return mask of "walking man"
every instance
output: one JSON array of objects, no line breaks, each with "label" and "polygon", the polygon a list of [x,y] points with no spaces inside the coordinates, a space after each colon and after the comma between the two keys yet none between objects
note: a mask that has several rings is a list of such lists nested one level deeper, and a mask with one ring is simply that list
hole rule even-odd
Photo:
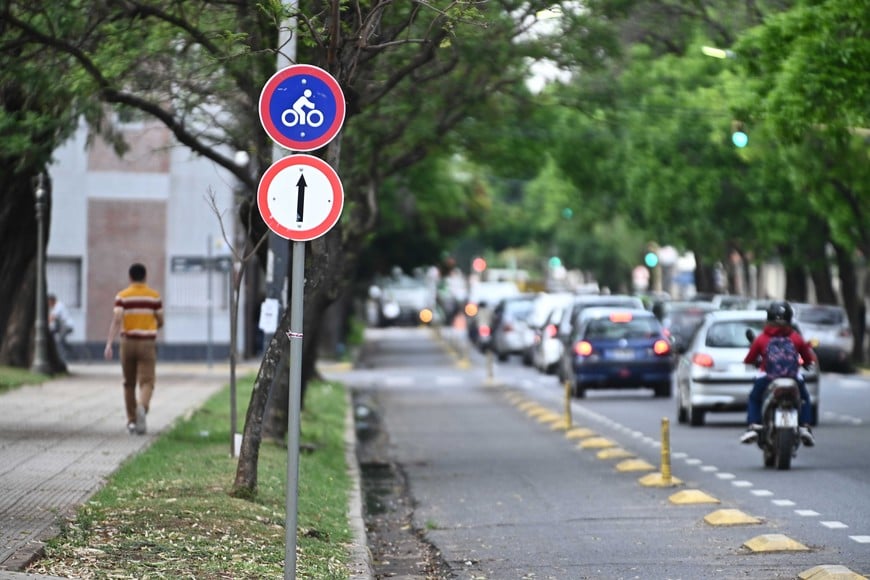
[{"label": "walking man", "polygon": [[[146,418],[155,385],[156,351],[156,335],[164,322],[161,295],[146,284],[146,267],[139,263],[135,263],[129,267],[130,285],[115,296],[113,315],[104,352],[105,360],[113,360],[113,342],[119,330],[121,335],[119,356],[122,369],[125,407],[128,433],[144,434],[146,430]],[[138,402],[136,388],[138,382],[139,388]]]}]

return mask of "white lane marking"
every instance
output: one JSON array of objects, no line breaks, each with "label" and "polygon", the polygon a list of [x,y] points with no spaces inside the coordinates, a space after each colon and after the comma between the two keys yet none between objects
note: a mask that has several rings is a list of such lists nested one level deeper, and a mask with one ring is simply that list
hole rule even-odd
[{"label": "white lane marking", "polygon": [[803,517],[813,517],[821,515],[817,512],[813,510],[805,509],[797,509],[799,510],[795,510],[795,513]]},{"label": "white lane marking", "polygon": [[854,541],[860,543],[870,543],[870,536],[866,535],[858,535],[856,536],[848,536]]},{"label": "white lane marking", "polygon": [[687,453],[683,452],[679,452],[675,453],[672,453],[672,458],[675,459],[684,459],[688,457]]},{"label": "white lane marking", "polygon": [[[757,490],[751,490],[751,493],[756,496],[761,497],[769,497],[774,495],[773,491],[767,490],[761,490],[755,489]],[[782,500],[777,500],[780,501]],[[784,500],[787,501],[789,500]]]},{"label": "white lane marking", "polygon": [[689,465],[700,465],[702,462],[702,460],[693,458],[688,458],[684,461]]},{"label": "white lane marking", "polygon": [[721,472],[715,474],[717,478],[725,480],[729,480],[734,479],[736,478],[735,474],[725,472]]},{"label": "white lane marking", "polygon": [[848,528],[849,526],[841,522],[837,521],[821,521],[820,524],[830,529],[839,529]]},{"label": "white lane marking", "polygon": [[440,376],[435,378],[436,385],[443,386],[453,386],[461,384],[465,382],[464,378],[460,376]]},{"label": "white lane marking", "polygon": [[705,472],[714,472],[718,471],[718,467],[710,465],[702,465],[700,469]]},{"label": "white lane marking", "polygon": [[414,380],[413,377],[405,376],[397,376],[393,377],[386,377],[384,380],[384,385],[394,387],[401,386],[410,386],[414,384]]},{"label": "white lane marking", "polygon": [[788,507],[796,505],[794,501],[785,499],[779,499],[777,500],[772,500],[772,503],[778,506],[784,507]]},{"label": "white lane marking", "polygon": [[753,487],[753,486],[752,482],[744,480],[737,480],[731,482],[733,486],[743,488]]}]

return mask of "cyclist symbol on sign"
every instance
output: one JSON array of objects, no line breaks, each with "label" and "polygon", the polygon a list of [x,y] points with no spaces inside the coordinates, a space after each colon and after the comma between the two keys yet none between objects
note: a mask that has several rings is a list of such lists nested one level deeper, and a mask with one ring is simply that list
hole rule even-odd
[{"label": "cyclist symbol on sign", "polygon": [[[284,111],[281,117],[282,122],[286,127],[302,126],[307,125],[311,127],[318,127],[324,122],[324,116],[322,112],[316,109],[315,105],[310,99],[313,93],[310,89],[304,89],[303,94],[293,103],[292,108]],[[308,113],[305,109],[309,109]]]}]

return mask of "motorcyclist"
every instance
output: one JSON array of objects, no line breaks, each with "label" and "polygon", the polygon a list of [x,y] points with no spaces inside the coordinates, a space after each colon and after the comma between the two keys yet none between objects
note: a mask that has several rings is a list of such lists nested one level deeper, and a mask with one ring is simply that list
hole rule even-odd
[{"label": "motorcyclist", "polygon": [[[803,360],[804,367],[817,362],[816,356],[812,348],[792,326],[793,310],[787,301],[775,301],[770,304],[767,310],[767,322],[762,333],[755,338],[743,363],[759,366],[761,373],[756,379],[749,397],[747,417],[748,429],[740,438],[740,443],[749,444],[757,442],[761,428],[763,399],[768,385],[773,379],[766,373],[765,364],[768,353],[768,346],[772,338],[778,336],[788,337]],[[814,437],[810,429],[812,411],[809,394],[804,379],[798,368],[794,376],[800,388],[801,405],[799,412],[799,433],[802,443],[809,447],[815,444]]]}]

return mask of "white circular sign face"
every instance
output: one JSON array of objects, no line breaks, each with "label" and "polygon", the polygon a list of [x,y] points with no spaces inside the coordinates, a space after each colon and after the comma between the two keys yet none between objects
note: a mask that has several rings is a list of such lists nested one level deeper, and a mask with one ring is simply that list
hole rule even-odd
[{"label": "white circular sign face", "polygon": [[308,241],[324,235],[338,222],[343,206],[343,189],[338,175],[325,161],[313,156],[300,154],[282,158],[268,168],[260,182],[258,190],[258,209],[268,227],[279,236],[296,241]]}]

